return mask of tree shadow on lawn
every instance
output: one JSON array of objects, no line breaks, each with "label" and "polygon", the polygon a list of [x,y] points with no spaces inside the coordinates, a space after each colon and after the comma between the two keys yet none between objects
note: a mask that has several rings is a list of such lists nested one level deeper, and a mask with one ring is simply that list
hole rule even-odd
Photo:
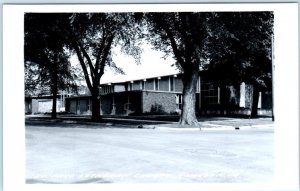
[{"label": "tree shadow on lawn", "polygon": [[57,118],[59,119],[43,118],[26,118],[25,121],[25,126],[30,126],[51,127],[72,128],[111,128],[109,127],[116,128],[139,128],[140,126],[147,125],[169,124],[171,122],[159,122],[143,121],[143,122],[130,119],[122,120],[123,121],[112,119],[102,119],[98,122],[94,122],[89,119],[68,119],[62,118],[64,119]]}]

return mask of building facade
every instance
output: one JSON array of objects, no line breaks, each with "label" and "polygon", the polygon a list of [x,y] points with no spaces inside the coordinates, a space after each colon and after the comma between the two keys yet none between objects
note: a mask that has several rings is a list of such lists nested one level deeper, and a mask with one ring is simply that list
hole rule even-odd
[{"label": "building facade", "polygon": [[[40,92],[40,94],[35,96],[28,96],[30,95],[25,96],[25,114],[34,114],[47,113],[52,112],[52,108],[53,98],[50,91],[45,91],[47,92]],[[67,106],[66,99],[68,97],[74,97],[74,95],[81,95],[75,97],[85,97],[83,96],[89,97],[90,93],[87,87],[85,86],[79,86],[77,89],[77,93],[72,92],[68,90],[59,90],[59,92],[56,97],[56,111],[59,112],[66,112],[66,104]],[[86,109],[85,107],[84,110]]]},{"label": "building facade", "polygon": [[[173,75],[161,76],[157,77],[127,81],[116,83],[110,83],[102,84],[100,94],[101,102],[100,106],[102,115],[130,115],[153,114],[169,114],[180,113],[182,108],[182,99],[183,85],[180,74],[175,74]],[[235,114],[249,114],[251,106],[251,94],[252,89],[251,85],[243,83],[238,86],[227,86],[222,90],[214,82],[199,75],[196,92],[196,112],[199,114],[220,114],[222,105],[225,109],[224,114],[230,113]],[[88,94],[84,96],[70,96],[65,99],[65,107],[67,112],[84,115],[91,115],[91,98]],[[258,106],[259,110],[259,114],[266,115],[271,115],[272,105],[272,94],[269,92],[260,92],[260,96]]]},{"label": "building facade", "polygon": [[[44,96],[39,96],[25,97],[25,114],[37,114],[50,113],[52,110],[52,105],[53,101],[52,96],[48,95],[42,95]],[[57,104],[56,105],[56,111],[59,112],[64,112],[65,110],[65,97],[62,96],[64,95],[57,95],[56,100]]]}]

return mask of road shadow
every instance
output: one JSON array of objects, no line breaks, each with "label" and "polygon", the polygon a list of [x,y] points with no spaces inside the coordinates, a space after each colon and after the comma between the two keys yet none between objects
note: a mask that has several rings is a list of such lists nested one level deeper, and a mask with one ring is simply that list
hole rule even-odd
[{"label": "road shadow", "polygon": [[[89,179],[83,180],[72,182],[69,184],[91,184],[108,183],[113,183],[110,181],[105,180],[102,178],[93,178]],[[26,179],[26,184],[66,184],[64,183],[56,182],[43,180],[33,179]]]}]

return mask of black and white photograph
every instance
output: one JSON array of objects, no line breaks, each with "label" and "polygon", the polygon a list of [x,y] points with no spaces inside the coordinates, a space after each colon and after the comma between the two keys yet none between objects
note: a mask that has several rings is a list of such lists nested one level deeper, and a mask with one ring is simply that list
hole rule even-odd
[{"label": "black and white photograph", "polygon": [[[25,185],[83,185],[146,184],[184,184],[188,183],[199,184],[272,184],[279,179],[278,154],[276,148],[281,147],[277,138],[281,130],[278,124],[282,124],[282,100],[278,104],[278,97],[284,92],[286,102],[284,107],[290,107],[291,117],[296,114],[290,106],[289,93],[298,96],[298,90],[288,92],[275,89],[282,86],[278,78],[283,79],[278,69],[283,68],[277,43],[283,39],[277,29],[275,19],[281,18],[278,9],[227,9],[182,9],[179,4],[171,8],[157,8],[161,5],[152,5],[150,9],[122,9],[106,8],[82,9],[25,9],[22,13],[22,38],[19,63],[22,72],[20,88],[21,119],[23,137],[22,176]],[[289,54],[293,55],[295,45],[291,45]],[[286,60],[286,68],[295,62]],[[285,82],[290,80],[285,73]],[[286,85],[292,87],[292,83]]]}]

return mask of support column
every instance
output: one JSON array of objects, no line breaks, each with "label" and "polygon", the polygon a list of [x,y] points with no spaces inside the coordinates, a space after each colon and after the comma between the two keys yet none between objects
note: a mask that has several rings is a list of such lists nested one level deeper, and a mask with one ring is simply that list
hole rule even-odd
[{"label": "support column", "polygon": [[199,109],[201,109],[201,96],[202,98],[201,93],[201,80],[200,75],[198,79],[199,81]]},{"label": "support column", "polygon": [[128,98],[126,110],[126,114],[127,116],[130,112],[130,96],[128,94]]},{"label": "support column", "polygon": [[246,105],[245,101],[246,103],[245,95],[246,97],[245,92],[246,92],[245,89],[245,84],[243,81],[240,86],[240,100],[239,107],[245,107]]},{"label": "support column", "polygon": [[116,110],[115,101],[114,94],[112,97],[112,110],[111,115],[115,115],[116,114]]},{"label": "support column", "polygon": [[218,89],[218,104],[222,103],[220,101],[220,87],[218,87],[217,91]]}]

